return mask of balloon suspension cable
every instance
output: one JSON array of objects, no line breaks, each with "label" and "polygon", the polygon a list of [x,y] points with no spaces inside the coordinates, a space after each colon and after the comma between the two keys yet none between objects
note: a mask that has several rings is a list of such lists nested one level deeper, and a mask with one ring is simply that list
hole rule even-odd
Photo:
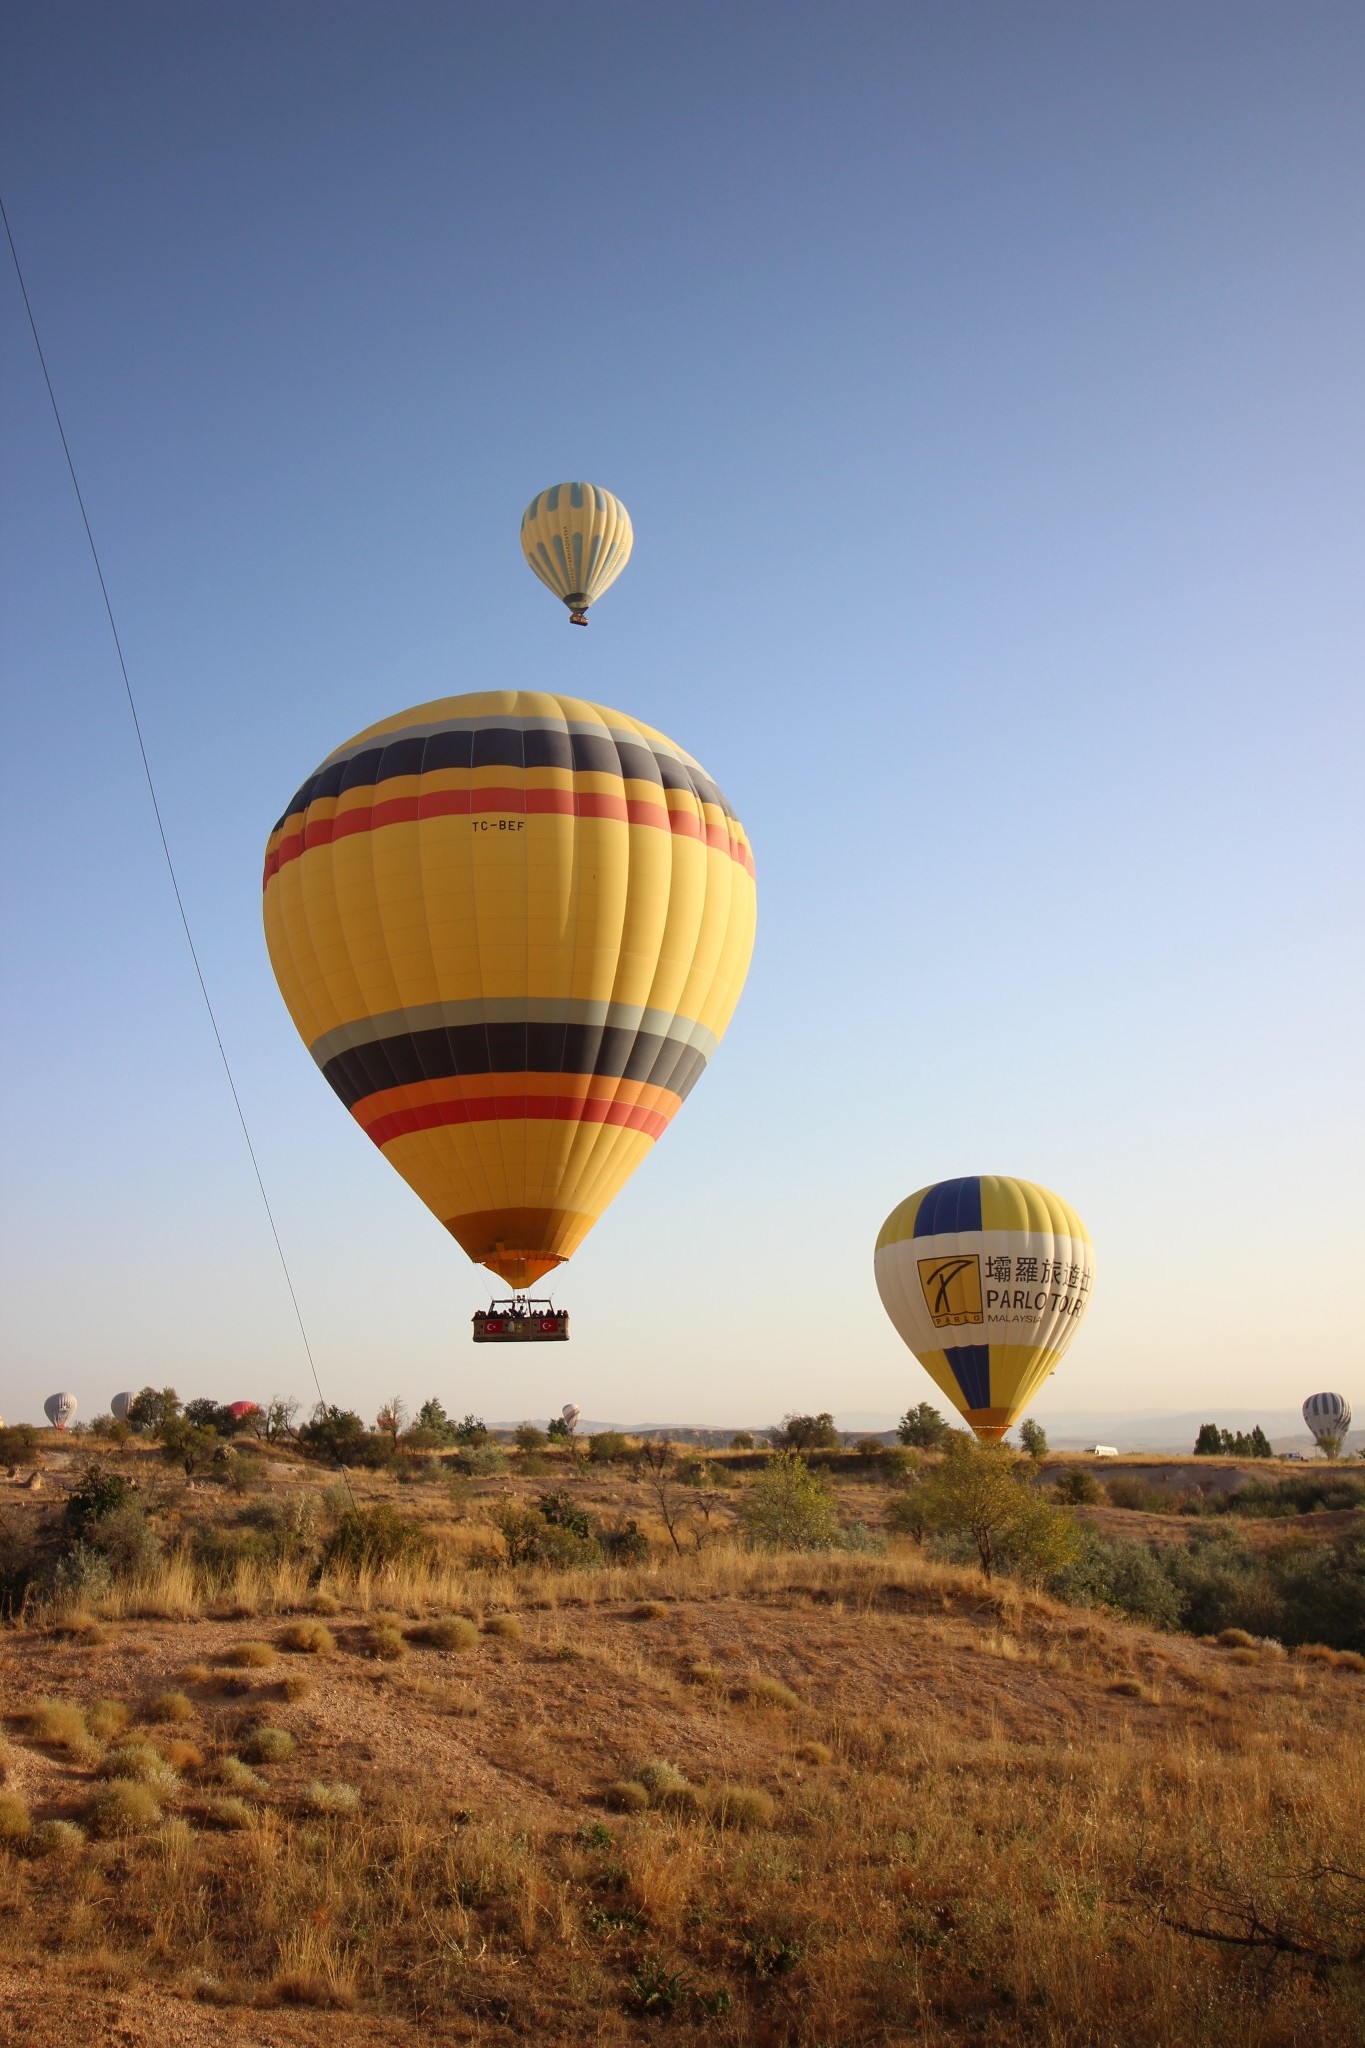
[{"label": "balloon suspension cable", "polygon": [[[195,944],[171,853],[126,662],[103,569],[69,445],[4,202],[0,196],[0,212],[34,344],[97,577],[124,686],[126,698],[165,863],[188,949],[250,1160],[321,1406],[326,1407],[314,1355],[258,1160]],[[355,1496],[342,1467],[342,1478],[355,1506]]]}]

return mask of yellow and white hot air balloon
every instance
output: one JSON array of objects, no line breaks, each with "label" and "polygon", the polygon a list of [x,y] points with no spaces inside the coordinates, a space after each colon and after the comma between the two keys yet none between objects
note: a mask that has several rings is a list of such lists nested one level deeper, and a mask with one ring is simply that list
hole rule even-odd
[{"label": "yellow and white hot air balloon", "polygon": [[878,1233],[874,1272],[882,1302],[898,1334],[982,1440],[999,1440],[1020,1416],[1067,1349],[1091,1300],[1095,1260],[1088,1232],[1072,1208],[1048,1190],[1022,1179],[983,1175],[945,1181],[920,1190],[895,1208]]},{"label": "yellow and white hot air balloon", "polygon": [[571,623],[586,627],[588,607],[616,580],[629,561],[634,535],[627,509],[613,494],[587,482],[564,482],[537,493],[522,517],[521,538],[524,555],[533,572],[569,609]]},{"label": "yellow and white hot air balloon", "polygon": [[565,1261],[668,1126],[724,1035],[746,976],[755,932],[754,866],[746,831],[699,763],[659,732],[620,712],[543,691],[501,689],[420,704],[360,733],[332,754],[293,797],[267,843],[263,913],[271,961],[291,1016],[325,1077],[361,1128],[470,1256],[521,1290]]}]

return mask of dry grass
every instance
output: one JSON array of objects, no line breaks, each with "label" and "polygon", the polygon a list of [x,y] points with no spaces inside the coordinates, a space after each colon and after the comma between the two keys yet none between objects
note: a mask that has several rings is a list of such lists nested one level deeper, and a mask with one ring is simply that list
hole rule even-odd
[{"label": "dry grass", "polygon": [[[243,1632],[238,1609],[279,1616],[277,1646],[336,1649],[296,1574],[193,1581],[193,1623],[174,1612],[187,1580],[152,1578],[104,1618],[112,1640],[89,1654],[71,1638],[15,1633],[0,1668],[14,1751],[6,1789],[25,1802],[33,1825],[0,1864],[0,1964],[43,1959],[35,2048],[84,2036],[71,2017],[82,1982],[163,1987],[214,2005],[295,2007],[278,2025],[304,2048],[356,2044],[712,2042],[738,2048],[953,2048],[975,2041],[1011,2048],[1334,2048],[1365,2035],[1361,1971],[1332,1957],[1365,1944],[1361,1890],[1332,1873],[1359,1869],[1365,1687],[1341,1652],[1280,1657],[1254,1637],[1219,1648],[1124,1627],[896,1548],[886,1555],[751,1556],[720,1544],[674,1562],[562,1574],[473,1569],[482,1523],[449,1531],[428,1563],[328,1580],[347,1653],[387,1629],[439,1651],[446,1622],[482,1631],[476,1654],[378,1660],[348,1653],[285,1666],[243,1701],[211,1686]],[[199,1704],[193,1757],[167,1731],[138,1746],[109,1724],[111,1779],[93,1780],[98,1694],[152,1695],[178,1677]],[[1292,1946],[1272,1955],[1235,1945],[1250,1925],[1280,1929]],[[242,2041],[272,2031],[253,2013]]]},{"label": "dry grass", "polygon": [[171,1690],[157,1695],[150,1700],[144,1709],[142,1718],[154,1724],[178,1724],[193,1719],[195,1714],[194,1704],[183,1691]]},{"label": "dry grass", "polygon": [[449,1652],[465,1653],[476,1649],[479,1639],[479,1630],[473,1622],[462,1616],[444,1616],[433,1621],[421,1624],[410,1631],[412,1639],[426,1646]]},{"label": "dry grass", "polygon": [[322,1656],[331,1656],[336,1651],[336,1639],[332,1632],[324,1623],[316,1621],[300,1621],[285,1629],[279,1639],[283,1647],[293,1652]]},{"label": "dry grass", "polygon": [[235,1644],[228,1652],[224,1661],[232,1667],[242,1669],[256,1669],[268,1667],[276,1661],[277,1652],[272,1644],[259,1640],[246,1640]]}]

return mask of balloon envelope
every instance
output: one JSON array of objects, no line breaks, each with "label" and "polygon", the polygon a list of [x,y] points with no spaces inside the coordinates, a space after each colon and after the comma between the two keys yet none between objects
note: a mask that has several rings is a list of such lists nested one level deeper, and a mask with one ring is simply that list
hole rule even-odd
[{"label": "balloon envelope", "polygon": [[129,1411],[135,1397],[134,1393],[130,1390],[117,1393],[110,1400],[110,1412],[117,1420],[124,1421],[128,1420]]},{"label": "balloon envelope", "polygon": [[1010,1177],[975,1176],[936,1183],[907,1198],[886,1219],[876,1243],[875,1274],[880,1297],[895,1328],[941,1390],[983,1439],[998,1440],[1017,1419],[1069,1346],[1092,1295],[1094,1250],[1081,1219],[1061,1198],[1034,1184]]},{"label": "balloon envelope", "polygon": [[579,1418],[581,1411],[578,1405],[570,1403],[564,1406],[561,1411],[562,1418],[567,1425],[572,1428]]},{"label": "balloon envelope", "polygon": [[569,609],[573,622],[585,625],[587,608],[614,582],[629,561],[634,535],[626,507],[608,491],[582,481],[557,484],[537,494],[522,517],[521,534],[523,553],[534,573]]},{"label": "balloon envelope", "polygon": [[694,760],[649,726],[582,700],[533,691],[496,691],[428,702],[370,728],[339,748],[300,789],[269,838],[263,910],[270,958],[291,1016],[325,1077],[363,1130],[472,1258],[522,1288],[567,1259],[668,1126],[725,1032],[747,972],[756,921],[753,863],[747,836],[721,792]]},{"label": "balloon envelope", "polygon": [[49,1422],[57,1429],[64,1429],[75,1417],[78,1405],[76,1395],[66,1392],[51,1394],[44,1402],[44,1412]]},{"label": "balloon envelope", "polygon": [[252,1401],[240,1400],[228,1404],[228,1413],[234,1420],[239,1421],[252,1414],[258,1412],[258,1404]]},{"label": "balloon envelope", "polygon": [[1302,1410],[1303,1418],[1313,1436],[1320,1442],[1339,1443],[1349,1432],[1352,1422],[1351,1404],[1340,1394],[1333,1392],[1323,1392],[1312,1395],[1304,1402]]}]

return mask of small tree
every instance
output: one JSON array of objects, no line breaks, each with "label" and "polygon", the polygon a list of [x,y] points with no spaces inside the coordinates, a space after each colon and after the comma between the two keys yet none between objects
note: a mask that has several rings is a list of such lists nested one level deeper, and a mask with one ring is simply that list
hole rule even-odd
[{"label": "small tree", "polygon": [[1222,1455],[1222,1443],[1218,1426],[1212,1423],[1204,1423],[1199,1429],[1194,1446],[1194,1455]]},{"label": "small tree", "polygon": [[1048,1444],[1046,1432],[1042,1425],[1032,1418],[1026,1418],[1020,1426],[1020,1439],[1023,1449],[1036,1465],[1040,1463],[1047,1454]]},{"label": "small tree", "polygon": [[1077,1551],[1079,1540],[1074,1517],[1051,1505],[1021,1479],[1014,1454],[1001,1445],[983,1445],[959,1435],[955,1439],[943,1464],[924,1487],[929,1526],[947,1532],[968,1534],[975,1546],[983,1574],[988,1579],[1004,1564],[1034,1581],[1062,1567]]},{"label": "small tree", "polygon": [[751,1433],[741,1430],[732,1436],[730,1448],[737,1451],[752,1451],[755,1447],[755,1439]]},{"label": "small tree", "polygon": [[174,1388],[166,1388],[159,1391],[147,1385],[135,1396],[129,1407],[128,1420],[133,1429],[140,1433],[159,1435],[164,1425],[181,1414],[181,1404]]},{"label": "small tree", "polygon": [[682,1555],[682,1548],[679,1532],[686,1524],[691,1503],[680,1489],[674,1447],[669,1441],[662,1440],[643,1444],[640,1450],[640,1470],[676,1553]]},{"label": "small tree", "polygon": [[294,1435],[294,1421],[300,1404],[292,1398],[275,1396],[262,1408],[258,1408],[248,1423],[264,1441],[272,1443],[281,1441]]},{"label": "small tree", "polygon": [[423,1448],[436,1448],[454,1441],[454,1428],[440,1400],[432,1396],[421,1404],[410,1435],[418,1432]]},{"label": "small tree", "polygon": [[786,1414],[782,1423],[769,1429],[768,1434],[774,1447],[781,1450],[803,1452],[841,1448],[841,1438],[830,1411],[823,1411],[817,1415],[799,1414]]},{"label": "small tree", "polygon": [[486,1444],[489,1439],[489,1432],[483,1419],[468,1412],[460,1423],[453,1425],[454,1440],[464,1446],[473,1448]]},{"label": "small tree", "polygon": [[514,1433],[514,1441],[518,1449],[525,1453],[534,1453],[543,1449],[547,1441],[546,1434],[536,1425],[527,1420],[518,1425]]},{"label": "small tree", "polygon": [[380,1433],[388,1436],[393,1447],[396,1451],[399,1436],[407,1420],[407,1411],[401,1397],[394,1395],[387,1400],[377,1414],[375,1426]]},{"label": "small tree", "polygon": [[366,1434],[362,1419],[356,1412],[320,1404],[308,1422],[298,1431],[298,1439],[303,1448],[343,1466],[360,1462],[363,1457]]},{"label": "small tree", "polygon": [[841,1538],[835,1498],[823,1474],[812,1472],[800,1452],[780,1449],[771,1456],[743,1500],[739,1516],[741,1528],[748,1541],[756,1547],[773,1550],[824,1550],[837,1547]]},{"label": "small tree", "polygon": [[929,1403],[922,1401],[904,1414],[897,1427],[897,1433],[903,1445],[924,1450],[944,1449],[953,1433],[943,1415]]}]

